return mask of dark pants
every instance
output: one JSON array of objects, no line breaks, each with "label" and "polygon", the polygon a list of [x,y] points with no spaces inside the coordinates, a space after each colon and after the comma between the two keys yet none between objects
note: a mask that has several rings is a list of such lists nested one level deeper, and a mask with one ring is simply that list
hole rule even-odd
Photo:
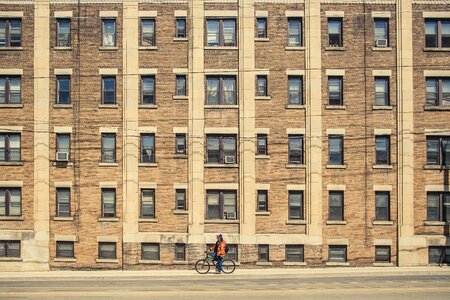
[{"label": "dark pants", "polygon": [[221,272],[222,270],[223,257],[221,256],[217,256],[216,254],[216,258],[218,262],[217,267],[217,271]]}]

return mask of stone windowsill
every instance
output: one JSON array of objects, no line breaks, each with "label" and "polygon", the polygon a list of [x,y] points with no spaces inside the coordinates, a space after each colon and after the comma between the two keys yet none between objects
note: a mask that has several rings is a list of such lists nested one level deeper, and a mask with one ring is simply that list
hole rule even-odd
[{"label": "stone windowsill", "polygon": [[188,265],[188,262],[186,261],[173,261],[172,264],[175,265]]},{"label": "stone windowsill", "polygon": [[374,110],[391,110],[393,109],[392,106],[375,106],[375,105],[371,108]]},{"label": "stone windowsill", "polygon": [[373,263],[373,266],[376,267],[394,267],[394,264],[393,263],[389,263],[385,262],[383,263],[379,262],[377,263]]},{"label": "stone windowsill", "polygon": [[174,213],[172,214],[179,215],[188,215],[189,212],[186,210],[178,210],[176,209],[172,211]]},{"label": "stone windowsill", "polygon": [[99,167],[117,167],[118,165],[118,163],[112,163],[100,162],[99,165]]},{"label": "stone windowsill", "polygon": [[72,47],[60,46],[56,46],[52,48],[54,49],[52,50],[59,51],[69,51],[74,49]]},{"label": "stone windowsill", "polygon": [[328,46],[324,48],[326,49],[324,50],[329,51],[345,51],[345,47],[338,47]]},{"label": "stone windowsill", "polygon": [[100,109],[118,109],[119,107],[119,105],[117,104],[99,104],[98,107]]},{"label": "stone windowsill", "polygon": [[139,263],[144,264],[161,264],[161,261],[159,260],[139,260]]},{"label": "stone windowsill", "polygon": [[392,47],[383,47],[385,48],[379,47],[372,47],[372,51],[384,51],[384,52],[388,51],[392,51]]},{"label": "stone windowsill", "polygon": [[13,51],[22,50],[25,48],[18,46],[20,47],[13,47],[1,46],[0,49],[0,51]]},{"label": "stone windowsill", "polygon": [[286,46],[285,49],[287,51],[305,51],[306,48],[302,46]]},{"label": "stone windowsill", "polygon": [[373,169],[393,169],[393,166],[391,165],[373,165]]},{"label": "stone windowsill", "polygon": [[425,221],[424,224],[426,226],[449,226],[450,224],[450,222],[436,221]]},{"label": "stone windowsill", "polygon": [[263,38],[259,37],[257,37],[253,40],[256,42],[268,42],[271,40],[267,37]]},{"label": "stone windowsill", "polygon": [[326,266],[335,266],[348,267],[349,265],[349,263],[347,262],[326,262]]},{"label": "stone windowsill", "polygon": [[96,259],[96,263],[119,263],[119,260],[117,259]]},{"label": "stone windowsill", "polygon": [[173,95],[172,98],[174,100],[188,100],[189,98],[189,96],[183,95]]},{"label": "stone windowsill", "polygon": [[274,264],[271,262],[256,262],[256,265],[259,266],[271,266]]},{"label": "stone windowsill", "polygon": [[228,164],[212,163],[205,163],[204,166],[206,168],[237,168],[240,166],[237,164]]},{"label": "stone windowsill", "polygon": [[287,225],[305,225],[307,224],[306,220],[288,220],[284,223]]},{"label": "stone windowsill", "polygon": [[347,225],[347,221],[343,220],[327,220],[326,223],[328,225]]},{"label": "stone windowsill", "polygon": [[346,108],[346,106],[344,105],[327,105],[326,104],[325,109],[330,110],[345,110]]},{"label": "stone windowsill", "polygon": [[153,51],[159,50],[158,49],[158,47],[156,46],[139,46],[138,50]]},{"label": "stone windowsill", "polygon": [[23,260],[22,258],[16,257],[0,257],[0,262],[22,262]]},{"label": "stone windowsill", "polygon": [[394,224],[394,222],[393,221],[381,220],[375,220],[371,223],[373,223],[373,225],[379,225],[390,226]]},{"label": "stone windowsill", "polygon": [[188,38],[186,37],[174,37],[173,40],[175,42],[187,42],[188,40]]},{"label": "stone windowsill", "polygon": [[429,48],[425,47],[423,50],[423,51],[428,52],[450,52],[450,48],[446,47],[448,48]]},{"label": "stone windowsill", "polygon": [[305,109],[306,107],[305,105],[297,104],[299,105],[295,104],[289,104],[285,105],[285,108],[288,109]]},{"label": "stone windowsill", "polygon": [[347,166],[345,165],[326,165],[326,168],[329,169],[346,169]]},{"label": "stone windowsill", "polygon": [[425,111],[448,111],[450,110],[450,106],[437,106],[425,105],[424,108]]},{"label": "stone windowsill", "polygon": [[118,50],[118,46],[100,46],[98,49],[101,51],[116,51]]},{"label": "stone windowsill", "polygon": [[286,163],[286,168],[291,169],[306,169],[306,165],[304,164],[300,164],[288,163],[287,165]]},{"label": "stone windowsill", "polygon": [[53,217],[53,220],[56,221],[73,221],[74,217],[73,219],[73,216],[67,217],[58,217],[57,216]]},{"label": "stone windowsill", "polygon": [[0,161],[0,166],[23,166],[24,164],[24,162],[22,161],[16,161],[18,162],[10,161],[11,162],[7,161],[2,161],[1,163]]},{"label": "stone windowsill", "polygon": [[104,217],[101,217],[97,219],[99,223],[100,222],[119,222],[119,218],[115,217],[108,218]]},{"label": "stone windowsill", "polygon": [[218,219],[214,219],[216,220],[205,220],[204,223],[207,224],[239,224],[239,220],[235,219],[237,220]]},{"label": "stone windowsill", "polygon": [[270,216],[271,214],[271,212],[269,211],[259,211],[255,212],[255,215],[258,216]]},{"label": "stone windowsill", "polygon": [[428,170],[439,170],[450,169],[450,166],[448,165],[443,166],[437,165],[425,165],[424,164],[423,169]]},{"label": "stone windowsill", "polygon": [[153,168],[158,166],[157,163],[145,163],[141,162],[137,164],[139,165],[137,166],[142,167],[153,167]]},{"label": "stone windowsill", "polygon": [[0,104],[0,108],[23,108],[23,104]]},{"label": "stone windowsill", "polygon": [[255,159],[270,159],[270,155],[255,155]]},{"label": "stone windowsill", "polygon": [[53,104],[53,108],[64,109],[69,109],[73,108],[73,104]]},{"label": "stone windowsill", "polygon": [[54,262],[65,262],[67,263],[71,262],[75,262],[77,261],[76,258],[54,258]]},{"label": "stone windowsill", "polygon": [[188,157],[188,155],[186,154],[176,154],[172,157],[175,159],[187,159]]},{"label": "stone windowsill", "polygon": [[286,266],[305,266],[308,264],[305,262],[283,262],[283,265]]},{"label": "stone windowsill", "polygon": [[72,167],[74,165],[73,162],[67,161],[56,161],[52,162],[53,167],[54,166],[61,167],[65,167],[69,166]]},{"label": "stone windowsill", "polygon": [[205,104],[205,109],[238,109],[239,107],[239,105],[215,105]]},{"label": "stone windowsill", "polygon": [[255,100],[263,100],[267,101],[271,100],[271,96],[255,96]]},{"label": "stone windowsill", "polygon": [[205,45],[204,50],[237,50],[239,49],[238,46],[206,46]]},{"label": "stone windowsill", "polygon": [[0,219],[0,221],[23,221],[24,219],[24,217],[22,216],[1,216]]},{"label": "stone windowsill", "polygon": [[138,222],[141,223],[157,223],[158,221],[158,219],[154,218],[139,218]]},{"label": "stone windowsill", "polygon": [[154,104],[139,104],[138,107],[140,109],[157,109],[158,107],[158,105]]}]

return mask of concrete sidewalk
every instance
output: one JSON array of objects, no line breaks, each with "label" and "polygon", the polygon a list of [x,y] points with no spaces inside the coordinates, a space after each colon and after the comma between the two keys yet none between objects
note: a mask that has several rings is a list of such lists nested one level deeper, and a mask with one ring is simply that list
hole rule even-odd
[{"label": "concrete sidewalk", "polygon": [[[222,276],[261,276],[274,277],[279,276],[322,277],[342,275],[363,276],[377,276],[390,275],[407,276],[412,274],[435,275],[446,275],[450,276],[450,268],[446,266],[442,267],[427,266],[425,267],[347,267],[325,268],[319,268],[279,269],[275,268],[261,269],[241,269],[237,267],[235,272],[230,275],[219,275]],[[204,276],[196,273],[193,269],[191,270],[154,270],[132,271],[121,271],[116,270],[108,271],[60,271],[38,272],[0,272],[0,280],[22,279],[69,278],[96,278],[100,277],[135,278],[153,277],[157,278],[168,277],[181,277]]]}]

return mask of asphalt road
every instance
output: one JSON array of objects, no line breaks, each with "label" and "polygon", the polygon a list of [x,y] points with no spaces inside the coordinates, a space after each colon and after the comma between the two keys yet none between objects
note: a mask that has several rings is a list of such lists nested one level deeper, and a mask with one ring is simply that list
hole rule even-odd
[{"label": "asphalt road", "polygon": [[296,299],[375,299],[379,300],[402,299],[450,299],[450,272],[443,274],[419,273],[411,272],[407,274],[392,274],[386,273],[365,275],[348,273],[336,274],[260,274],[256,273],[250,274],[216,275],[212,274],[202,275],[192,274],[185,276],[136,276],[130,277],[125,275],[113,276],[91,275],[87,277],[48,277],[43,278],[30,276],[26,278],[16,277],[4,277],[0,279],[0,299],[110,299],[246,299],[269,299],[273,300]]}]

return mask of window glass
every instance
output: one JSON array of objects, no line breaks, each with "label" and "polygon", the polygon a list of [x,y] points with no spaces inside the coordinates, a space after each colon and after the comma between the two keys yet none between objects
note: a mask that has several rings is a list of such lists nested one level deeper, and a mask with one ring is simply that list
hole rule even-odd
[{"label": "window glass", "polygon": [[182,18],[178,18],[176,19],[177,27],[176,37],[181,38],[185,38],[186,36],[186,19]]},{"label": "window glass", "polygon": [[268,262],[269,260],[269,245],[258,245],[258,262]]},{"label": "window glass", "polygon": [[390,261],[390,246],[375,246],[375,261],[378,262],[385,263],[389,263]]},{"label": "window glass", "polygon": [[220,213],[220,209],[219,192],[208,192],[207,194],[208,214],[208,219],[221,219]]},{"label": "window glass", "polygon": [[176,209],[179,210],[186,210],[186,190],[177,189],[176,192],[176,201],[177,205]]},{"label": "window glass", "polygon": [[375,41],[380,40],[387,40],[387,34],[388,30],[387,25],[387,20],[385,19],[375,19],[374,23],[375,25]]},{"label": "window glass", "polygon": [[289,194],[289,219],[303,219],[303,192],[299,191],[290,191]]},{"label": "window glass", "polygon": [[267,77],[265,76],[259,75],[261,76],[257,76],[257,96],[267,96]]},{"label": "window glass", "polygon": [[298,136],[290,136],[289,139],[289,163],[299,163],[299,164],[303,163],[303,138]]},{"label": "window glass", "polygon": [[227,19],[229,20],[223,20],[223,32],[224,46],[235,46],[236,42],[236,37],[235,20]]},{"label": "window glass", "polygon": [[113,19],[104,19],[103,22],[103,46],[115,46],[116,43],[115,28],[116,21]]},{"label": "window glass", "polygon": [[346,257],[346,246],[331,246],[330,244],[329,249],[329,262],[346,262],[347,258]]},{"label": "window glass", "polygon": [[439,221],[440,219],[440,215],[439,211],[440,205],[440,194],[438,193],[428,193],[427,196],[427,220],[430,221]]},{"label": "window glass", "polygon": [[224,97],[224,104],[231,104],[229,105],[235,104],[236,100],[235,102],[236,96],[235,97],[236,86],[236,82],[235,78],[224,78],[223,81],[223,85],[224,93],[223,91]]},{"label": "window glass", "polygon": [[442,79],[442,105],[449,106],[450,104],[450,78],[446,79]]},{"label": "window glass", "polygon": [[184,261],[186,260],[185,253],[185,244],[175,244],[175,260],[180,261]]},{"label": "window glass", "polygon": [[142,203],[141,212],[141,217],[146,218],[154,218],[155,216],[155,207],[154,190],[150,189],[145,189],[141,191],[141,199]]},{"label": "window glass", "polygon": [[103,216],[101,216],[106,218],[110,217],[115,217],[115,196],[116,198],[115,190],[111,189],[102,189],[103,212]]},{"label": "window glass", "polygon": [[102,259],[116,259],[116,244],[114,243],[110,243],[103,242],[99,243],[99,258]]},{"label": "window glass", "polygon": [[209,163],[217,163],[221,162],[218,160],[220,159],[219,154],[219,138],[217,137],[208,137],[207,142],[207,149],[208,155],[207,159]]},{"label": "window glass", "polygon": [[304,258],[304,246],[302,245],[286,245],[286,261],[291,262],[303,262]]},{"label": "window glass", "polygon": [[69,19],[58,19],[58,29],[57,46],[62,47],[69,47],[71,46],[70,29],[70,24],[71,24]]},{"label": "window glass", "polygon": [[141,80],[142,88],[142,96],[141,103],[144,104],[155,104],[155,77],[153,76],[143,76]]},{"label": "window glass", "polygon": [[343,163],[343,137],[341,136],[330,136],[329,139],[329,164],[334,165],[342,165]]},{"label": "window glass", "polygon": [[219,94],[220,82],[219,78],[208,78],[207,81],[207,103],[210,104],[219,104]]},{"label": "window glass", "polygon": [[382,164],[386,165],[390,163],[389,156],[389,137],[387,136],[377,136],[375,141],[376,145],[376,164]]},{"label": "window glass", "polygon": [[21,101],[21,79],[16,77],[13,77],[9,79],[10,87],[10,92],[9,103],[14,104],[19,104]]},{"label": "window glass", "polygon": [[152,19],[142,19],[142,42],[141,40],[142,46],[154,46],[156,45],[155,40],[155,21]]},{"label": "window glass", "polygon": [[268,204],[267,200],[268,194],[266,190],[261,190],[257,192],[258,204],[258,211],[259,211],[263,212],[268,210]]},{"label": "window glass", "polygon": [[60,104],[69,104],[71,103],[70,94],[70,77],[66,76],[59,76],[57,79],[58,88],[57,103]]},{"label": "window glass", "polygon": [[334,220],[341,221],[344,219],[343,212],[343,193],[341,192],[329,192],[329,220]]},{"label": "window glass", "polygon": [[73,258],[74,256],[74,242],[66,241],[62,242],[57,242],[57,257],[68,258]]},{"label": "window glass", "polygon": [[376,203],[375,204],[376,208],[376,212],[375,219],[378,220],[383,220],[388,221],[389,219],[389,193],[387,192],[376,192],[375,199]]},{"label": "window glass", "polygon": [[295,18],[290,18],[288,21],[288,46],[301,46],[301,19]]},{"label": "window glass", "polygon": [[207,20],[207,45],[210,46],[218,46],[219,44],[219,20]]},{"label": "window glass", "polygon": [[450,20],[442,20],[441,23],[441,31],[442,47],[445,48],[449,48],[450,46]]},{"label": "window glass", "polygon": [[113,134],[102,134],[102,162],[115,162],[116,158],[115,151],[115,135]]},{"label": "window glass", "polygon": [[266,38],[267,36],[267,19],[265,18],[258,18],[256,19],[257,23],[257,37],[260,38]]},{"label": "window glass", "polygon": [[302,88],[302,81],[301,77],[297,76],[289,76],[288,80],[289,82],[289,104],[302,104],[302,92],[301,94]]},{"label": "window glass", "polygon": [[328,78],[329,98],[329,105],[343,105],[342,100],[342,93],[341,89],[342,85],[342,79],[339,77],[330,77]]},{"label": "window glass", "polygon": [[186,76],[184,75],[177,75],[176,78],[176,88],[177,86],[176,94],[179,96],[186,96]]},{"label": "window glass", "polygon": [[0,46],[6,46],[6,22],[7,24],[6,20],[2,19],[4,20],[0,20]]},{"label": "window glass", "polygon": [[70,189],[66,188],[58,188],[57,191],[57,216],[62,217],[69,217],[70,215]]},{"label": "window glass", "polygon": [[341,25],[342,27],[342,20],[338,19],[328,19],[328,28],[329,42],[329,46],[334,47],[342,47],[342,39],[341,34],[342,30]]}]

